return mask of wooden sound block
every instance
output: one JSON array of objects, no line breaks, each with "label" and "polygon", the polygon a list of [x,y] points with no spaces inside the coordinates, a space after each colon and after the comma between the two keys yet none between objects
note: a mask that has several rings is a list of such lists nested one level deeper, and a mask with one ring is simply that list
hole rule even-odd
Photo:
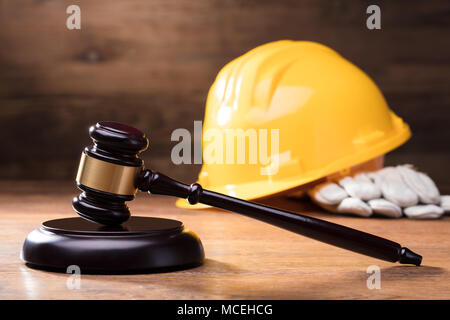
[{"label": "wooden sound block", "polygon": [[195,233],[184,228],[183,223],[175,220],[159,218],[131,216],[128,221],[118,226],[103,226],[78,217],[51,220],[44,222],[40,228],[34,230],[27,236],[22,249],[21,258],[31,267],[55,271],[66,272],[67,266],[74,265],[79,267],[82,273],[138,273],[168,271],[188,268],[200,265],[204,259],[204,251],[201,241]]}]

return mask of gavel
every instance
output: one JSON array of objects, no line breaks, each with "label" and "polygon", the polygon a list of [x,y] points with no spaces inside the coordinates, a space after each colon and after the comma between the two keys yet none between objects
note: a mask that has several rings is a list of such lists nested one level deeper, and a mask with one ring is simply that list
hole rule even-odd
[{"label": "gavel", "polygon": [[89,134],[93,141],[93,145],[85,148],[82,154],[76,180],[78,188],[82,190],[81,194],[73,199],[73,208],[82,217],[96,223],[111,226],[117,226],[128,220],[130,216],[130,211],[126,202],[134,199],[138,190],[154,194],[172,196],[186,199],[191,204],[200,203],[237,213],[316,240],[361,254],[387,261],[420,266],[422,260],[421,256],[395,242],[367,233],[340,225],[315,218],[243,200],[204,189],[197,182],[189,185],[174,180],[163,174],[145,168],[143,160],[139,158],[139,154],[148,148],[148,138],[136,128],[116,122],[99,122],[89,129]]}]

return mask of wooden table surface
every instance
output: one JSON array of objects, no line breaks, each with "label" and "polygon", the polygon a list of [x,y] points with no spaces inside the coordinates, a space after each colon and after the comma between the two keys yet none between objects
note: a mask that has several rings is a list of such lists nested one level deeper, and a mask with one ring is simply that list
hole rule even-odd
[{"label": "wooden table surface", "polygon": [[[141,194],[130,205],[135,215],[165,217],[181,220],[201,237],[207,257],[204,265],[193,269],[168,273],[132,275],[81,275],[81,289],[69,290],[66,284],[69,275],[35,270],[26,267],[18,256],[25,236],[44,221],[55,218],[76,216],[71,207],[71,198],[78,193],[72,184],[57,182],[0,182],[0,216],[2,228],[0,235],[0,299],[410,299],[450,299],[450,215],[440,220],[416,221],[407,219],[391,220],[379,218],[360,218],[332,215],[318,209],[308,201],[279,198],[264,202],[290,210],[294,210],[391,239],[423,255],[423,265],[419,267],[388,263],[330,246],[239,215],[217,210],[184,210],[175,207],[173,198]],[[368,290],[366,283],[368,277],[367,268],[372,265],[380,266],[381,272],[381,289]]]}]

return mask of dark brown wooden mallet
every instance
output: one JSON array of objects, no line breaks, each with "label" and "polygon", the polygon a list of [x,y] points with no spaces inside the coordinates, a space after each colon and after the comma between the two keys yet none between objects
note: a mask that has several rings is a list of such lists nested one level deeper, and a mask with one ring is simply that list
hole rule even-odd
[{"label": "dark brown wooden mallet", "polygon": [[362,254],[383,260],[408,264],[420,265],[422,257],[397,243],[374,235],[329,222],[291,212],[278,209],[239,199],[203,189],[198,183],[187,185],[172,179],[160,173],[145,169],[142,161],[138,155],[147,148],[148,141],[145,135],[137,129],[123,124],[112,122],[100,122],[90,128],[90,135],[94,142],[93,146],[86,148],[83,153],[77,177],[77,185],[84,192],[73,200],[73,207],[80,216],[91,221],[106,225],[119,225],[129,219],[130,213],[125,203],[133,199],[137,190],[187,199],[190,204],[202,203],[241,214],[307,237]]}]

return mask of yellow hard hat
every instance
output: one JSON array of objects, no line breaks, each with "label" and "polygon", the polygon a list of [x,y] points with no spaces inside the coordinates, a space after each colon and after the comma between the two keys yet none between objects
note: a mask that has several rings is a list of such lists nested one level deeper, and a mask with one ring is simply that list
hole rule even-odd
[{"label": "yellow hard hat", "polygon": [[[204,188],[243,199],[254,199],[289,190],[380,156],[403,144],[411,135],[408,125],[391,111],[378,87],[364,72],[330,48],[314,42],[284,40],[270,43],[257,47],[227,64],[219,73],[208,94],[203,131],[203,164],[198,181]],[[263,153],[271,155],[270,162],[249,161],[251,152],[255,153],[255,132],[258,146],[257,156]],[[236,161],[238,151],[245,152],[245,161]],[[241,137],[228,140],[220,135],[230,133]],[[271,139],[278,139],[278,149],[274,154]],[[192,207],[183,199],[176,204],[181,207]],[[261,142],[264,138],[268,142],[261,152]],[[245,144],[236,142],[243,136]],[[222,150],[217,147],[219,139]]]}]

